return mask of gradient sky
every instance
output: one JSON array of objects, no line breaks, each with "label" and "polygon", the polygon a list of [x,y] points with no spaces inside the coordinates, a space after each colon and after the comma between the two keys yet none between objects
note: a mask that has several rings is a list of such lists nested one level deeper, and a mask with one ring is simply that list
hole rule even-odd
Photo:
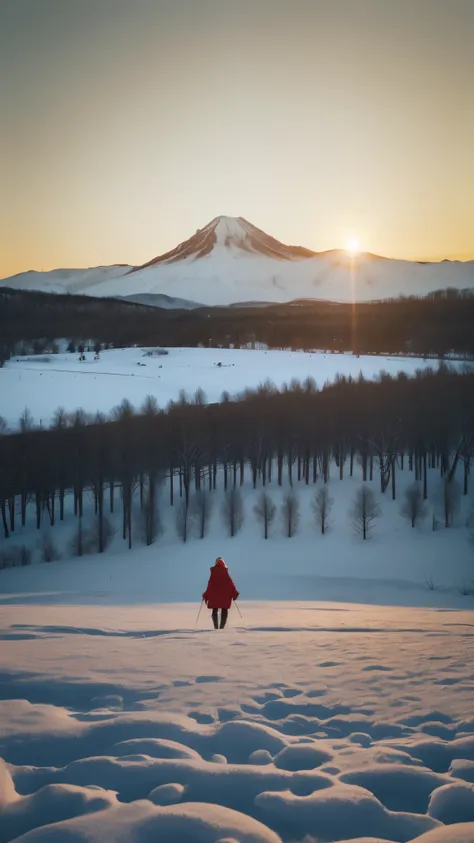
[{"label": "gradient sky", "polygon": [[171,248],[219,214],[242,215],[277,238],[317,250],[344,246],[352,234],[359,237],[362,249],[394,257],[474,257],[474,0],[79,0],[0,0],[0,277],[31,269],[143,262]]}]

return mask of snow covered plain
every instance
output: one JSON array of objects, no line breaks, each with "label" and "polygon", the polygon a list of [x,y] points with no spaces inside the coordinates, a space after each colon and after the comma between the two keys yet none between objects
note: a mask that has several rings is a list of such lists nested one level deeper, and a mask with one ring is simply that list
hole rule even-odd
[{"label": "snow covered plain", "polygon": [[126,397],[138,409],[147,395],[154,395],[160,407],[165,407],[170,400],[176,400],[181,389],[192,395],[199,386],[205,391],[208,402],[219,401],[224,389],[234,395],[248,388],[254,388],[269,378],[279,387],[295,378],[301,381],[311,375],[320,387],[328,380],[332,381],[338,373],[356,378],[361,371],[366,378],[376,377],[382,369],[395,376],[400,370],[413,375],[418,368],[436,367],[436,361],[424,361],[418,358],[380,357],[282,351],[170,348],[167,357],[148,357],[144,348],[103,351],[98,362],[90,352],[85,362],[80,362],[77,354],[65,354],[11,358],[0,371],[0,413],[11,427],[15,427],[24,409],[28,407],[36,422],[48,426],[56,409],[62,405],[69,413],[80,407],[94,415],[98,410],[107,413]]}]

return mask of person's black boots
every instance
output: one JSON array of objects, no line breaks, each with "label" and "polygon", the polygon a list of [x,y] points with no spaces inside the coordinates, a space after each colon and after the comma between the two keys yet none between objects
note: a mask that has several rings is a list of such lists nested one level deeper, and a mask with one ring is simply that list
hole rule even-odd
[{"label": "person's black boots", "polygon": [[214,626],[215,630],[219,628],[218,623],[218,611],[217,609],[213,609],[212,612],[212,619]]},{"label": "person's black boots", "polygon": [[224,629],[227,621],[228,614],[228,610],[226,609],[222,609],[221,612],[221,618],[220,629]]}]

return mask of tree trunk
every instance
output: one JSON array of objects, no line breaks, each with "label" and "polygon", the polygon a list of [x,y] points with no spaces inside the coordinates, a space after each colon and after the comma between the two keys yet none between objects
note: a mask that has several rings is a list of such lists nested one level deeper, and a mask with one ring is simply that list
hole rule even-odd
[{"label": "tree trunk", "polygon": [[97,496],[98,500],[98,514],[99,536],[99,553],[103,553],[104,549],[103,520],[103,501],[104,495],[103,478],[99,476],[98,485],[98,492]]},{"label": "tree trunk", "polygon": [[169,473],[170,485],[170,505],[173,506],[174,504],[174,470],[172,465],[170,465]]},{"label": "tree trunk", "polygon": [[41,530],[41,505],[42,499],[41,492],[37,491],[35,495],[36,517],[36,526],[37,530]]},{"label": "tree trunk", "polygon": [[0,510],[1,512],[5,539],[9,538],[9,532],[6,514],[6,511],[5,500],[2,500],[0,504]]},{"label": "tree trunk", "polygon": [[15,497],[14,495],[10,497],[8,502],[9,506],[10,524],[10,528],[11,532],[14,532],[15,528]]}]

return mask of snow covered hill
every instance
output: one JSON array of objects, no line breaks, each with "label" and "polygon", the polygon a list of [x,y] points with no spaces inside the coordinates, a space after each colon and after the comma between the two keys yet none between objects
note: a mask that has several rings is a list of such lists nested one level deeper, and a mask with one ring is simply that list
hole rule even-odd
[{"label": "snow covered hill", "polygon": [[298,299],[326,299],[336,301],[366,301],[412,294],[423,295],[443,288],[474,289],[474,262],[443,261],[438,263],[424,263],[389,259],[366,253],[354,255],[338,250],[316,253],[302,247],[285,245],[242,218],[219,216],[172,250],[137,267],[119,265],[85,270],[56,270],[46,273],[28,272],[3,280],[2,285],[20,289],[32,289],[66,293],[81,293],[97,296],[129,297],[162,295],[210,305],[227,305],[239,302],[266,301],[283,302]]}]

